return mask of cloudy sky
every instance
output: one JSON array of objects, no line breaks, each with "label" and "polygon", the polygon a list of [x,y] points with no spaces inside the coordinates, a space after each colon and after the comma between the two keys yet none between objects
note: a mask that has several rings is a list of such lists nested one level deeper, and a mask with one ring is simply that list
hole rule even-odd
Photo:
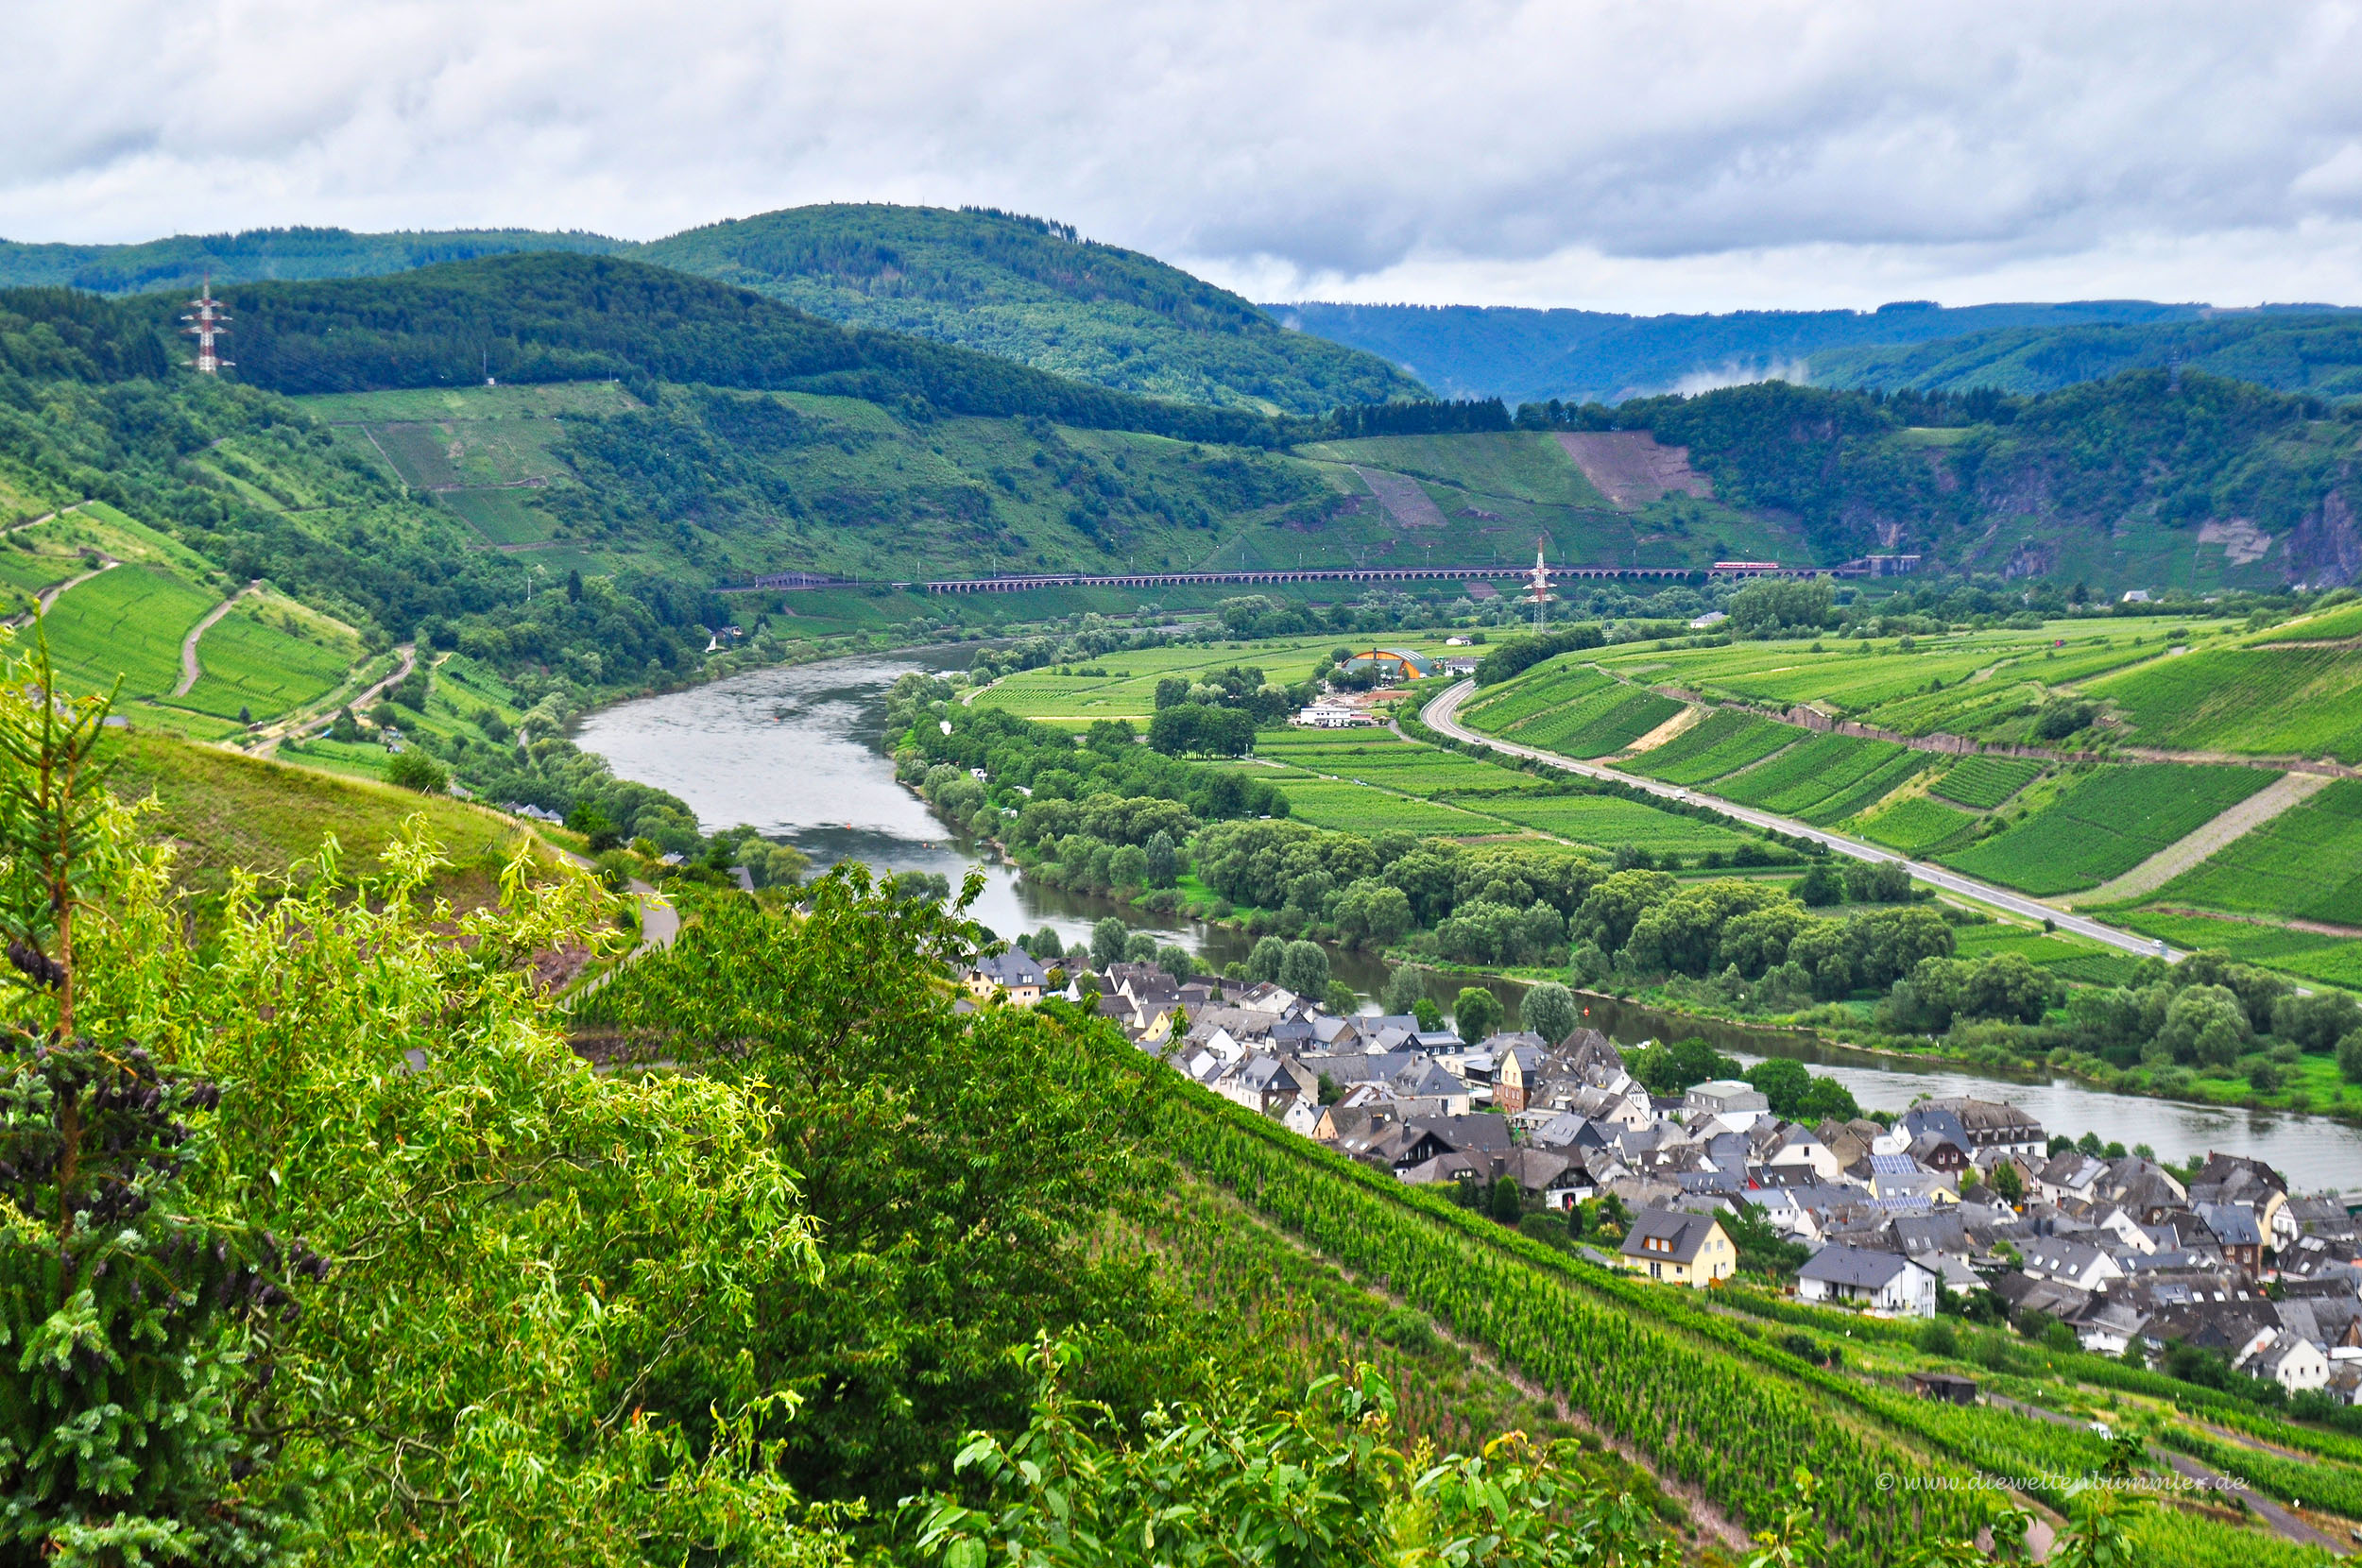
[{"label": "cloudy sky", "polygon": [[2362,303],[2362,6],[1957,0],[903,0],[898,5],[612,0],[91,0],[17,9],[10,90],[0,101],[0,234],[14,240],[114,241],[270,225],[581,228],[638,238],[788,205],[843,199],[989,205],[1064,218],[1091,237],[1153,252],[1260,298],[1577,305],[1644,311],[2110,297]]}]

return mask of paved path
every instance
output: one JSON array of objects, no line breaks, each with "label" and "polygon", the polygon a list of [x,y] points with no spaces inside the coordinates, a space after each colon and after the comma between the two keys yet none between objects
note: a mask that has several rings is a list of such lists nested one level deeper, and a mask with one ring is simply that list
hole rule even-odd
[{"label": "paved path", "polygon": [[37,596],[37,607],[35,611],[13,618],[9,624],[20,627],[27,624],[38,616],[44,616],[63,593],[123,563],[111,557],[103,557],[101,566],[41,591]]},{"label": "paved path", "polygon": [[2334,782],[2322,774],[2291,773],[2229,809],[2181,840],[2114,879],[2088,892],[2067,895],[2061,902],[2070,905],[2101,905],[2129,900],[2153,892],[2225,846]]},{"label": "paved path", "polygon": [[2054,921],[2059,928],[2124,951],[2146,956],[2161,952],[2171,961],[2186,956],[2177,950],[2019,894],[1792,819],[1784,818],[1689,790],[1499,740],[1469,730],[1455,721],[1456,710],[1475,690],[1474,680],[1462,680],[1430,701],[1420,717],[1429,726],[1452,739],[1484,745],[1580,775],[1635,787],[1664,798],[1707,806],[1735,820],[1821,844],[1840,854],[1870,862],[1892,862],[1904,866],[1912,878],[1943,891],[1973,898],[2026,918]]},{"label": "paved path", "polygon": [[223,601],[205,616],[184,638],[180,651],[181,678],[171,694],[176,696],[186,695],[204,673],[197,656],[197,644],[203,634],[226,615],[240,599],[260,590],[261,584],[259,578]]},{"label": "paved path", "polygon": [[[599,990],[623,965],[651,950],[672,946],[680,932],[681,923],[677,909],[648,883],[632,878],[626,885],[638,897],[642,938],[633,950],[566,996],[566,1002],[569,1006]],[[588,871],[595,867],[592,860],[542,839],[562,859]]]}]

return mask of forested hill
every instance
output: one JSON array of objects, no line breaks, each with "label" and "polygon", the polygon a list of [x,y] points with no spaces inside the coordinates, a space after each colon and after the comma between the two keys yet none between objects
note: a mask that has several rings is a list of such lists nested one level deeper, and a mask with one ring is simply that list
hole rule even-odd
[{"label": "forested hill", "polygon": [[2053,304],[2004,304],[1948,309],[1923,302],[1892,302],[1874,311],[1760,311],[1713,315],[1641,316],[1574,309],[1297,303],[1264,306],[1283,325],[1383,356],[1448,398],[1617,402],[1631,397],[1703,389],[1782,375],[1803,381],[1807,360],[1825,349],[1862,345],[1911,345],[1989,330],[2187,320],[2204,314],[2205,306],[2103,300]]},{"label": "forested hill", "polygon": [[1079,239],[1070,227],[1009,213],[881,205],[831,205],[793,209],[698,229],[657,242],[639,254],[679,270],[734,281],[827,318],[958,344],[1077,379],[1153,396],[1294,414],[1323,414],[1335,406],[1428,396],[1420,383],[1379,357],[1313,336],[1285,332],[1244,298],[1141,253]]},{"label": "forested hill", "polygon": [[2013,327],[1912,345],[1834,349],[1813,355],[1807,375],[1815,384],[1963,392],[1977,386],[2024,394],[2050,391],[2135,368],[2182,366],[2283,390],[2339,398],[2362,397],[2362,312],[2270,311],[2218,314],[2201,319]]},{"label": "forested hill", "polygon": [[452,261],[527,250],[564,250],[601,255],[629,250],[631,243],[580,231],[545,231],[511,229],[362,234],[339,228],[298,227],[206,235],[182,235],[134,244],[103,245],[0,243],[0,286],[63,286],[101,294],[193,290],[209,277],[215,282],[270,280],[314,280],[380,275]]},{"label": "forested hill", "polygon": [[128,246],[0,244],[0,286],[60,285],[106,294],[192,290],[206,277],[219,283],[365,278],[500,254],[546,251],[630,257],[744,286],[833,322],[901,332],[982,351],[1079,381],[1149,396],[1275,413],[1318,415],[1337,406],[1427,395],[1421,383],[1380,358],[1321,338],[1284,332],[1246,299],[1140,253],[1079,239],[1070,226],[993,212],[849,204],[800,208],[698,228],[646,246],[588,233],[510,230],[372,234],[308,228],[166,239]]},{"label": "forested hill", "polygon": [[[1271,421],[1258,414],[1152,400],[1055,376],[989,355],[897,333],[837,326],[740,288],[620,258],[539,252],[451,263],[378,279],[239,284],[220,290],[234,322],[236,375],[247,383],[291,395],[474,384],[604,380],[688,383],[745,389],[832,393],[953,414],[1038,417],[1083,428],[1130,430],[1196,440],[1268,446],[1275,439]],[[140,302],[162,329],[176,313],[167,297]]]},{"label": "forested hill", "polygon": [[1526,406],[1518,422],[1536,428],[1648,430],[1711,479],[1716,503],[1789,522],[1820,562],[1883,550],[1919,552],[1949,571],[2157,588],[2353,583],[2362,571],[2362,409],[2191,371],[2136,370],[2043,396],[1880,394],[1768,383],[1582,408]]}]

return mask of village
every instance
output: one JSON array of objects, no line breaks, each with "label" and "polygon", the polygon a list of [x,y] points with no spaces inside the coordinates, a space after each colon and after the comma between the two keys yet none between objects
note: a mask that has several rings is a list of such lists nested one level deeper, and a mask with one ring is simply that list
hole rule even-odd
[{"label": "village", "polygon": [[1941,1310],[2006,1321],[2055,1345],[2171,1368],[2194,1354],[2286,1390],[2362,1406],[2362,1223],[2337,1193],[2300,1194],[2264,1162],[2218,1151],[2187,1167],[2051,1133],[2014,1104],[1971,1099],[1924,1099],[1899,1113],[1807,1125],[1774,1116],[1766,1094],[1741,1078],[1699,1082],[1674,1097],[1651,1093],[1604,1033],[1583,1026],[1554,1042],[1530,1032],[1494,1032],[1472,1042],[1406,1015],[1344,1015],[1273,982],[1174,976],[1155,962],[1053,970],[1018,947],[967,969],[964,1006],[1032,1005],[1052,995],[1094,1009],[1141,1048],[1220,1097],[1402,1183],[1434,1186],[1531,1231],[1536,1217],[1564,1217],[1586,1256],[1676,1288],[1710,1289],[1738,1275],[1743,1238],[1770,1234],[1794,1265],[1781,1283],[1800,1300],[1891,1318],[1932,1318]]}]

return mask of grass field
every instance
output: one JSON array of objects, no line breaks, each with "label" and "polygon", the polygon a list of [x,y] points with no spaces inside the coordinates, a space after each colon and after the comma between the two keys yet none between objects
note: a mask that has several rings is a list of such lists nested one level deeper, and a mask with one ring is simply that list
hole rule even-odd
[{"label": "grass field", "polygon": [[[1154,713],[1156,682],[1173,676],[1197,679],[1233,665],[1262,669],[1266,681],[1285,686],[1309,678],[1323,655],[1344,646],[1366,648],[1371,642],[1333,634],[1241,644],[1189,644],[1107,655],[1070,668],[1107,671],[1106,676],[1060,675],[1055,667],[1016,673],[977,697],[977,705],[994,707],[1036,719],[1077,719],[1127,718],[1143,724]],[[1438,656],[1445,651],[1442,634],[1379,638],[1378,644]]]},{"label": "grass field", "polygon": [[1915,858],[1968,829],[1977,820],[1975,815],[1923,794],[1906,797],[1857,825],[1863,836]]},{"label": "grass field", "polygon": [[158,737],[137,735],[110,741],[105,749],[114,767],[112,788],[126,801],[155,797],[159,808],[147,829],[175,845],[175,876],[182,885],[205,894],[222,891],[233,867],[279,876],[317,855],[325,834],[337,836],[347,875],[376,873],[378,857],[410,816],[419,815],[453,864],[437,887],[460,902],[485,902],[497,892],[497,872],[523,834],[520,825],[447,798],[439,799]]},{"label": "grass field", "polygon": [[2131,722],[2131,739],[2146,746],[2250,754],[2332,757],[2347,762],[2362,761],[2362,659],[2352,649],[2302,647],[2204,650],[2094,683],[2089,691],[2115,705]]},{"label": "grass field", "polygon": [[1625,770],[1676,784],[1701,784],[1747,767],[1806,737],[1808,730],[1737,711],[1717,710],[1657,748],[1619,764]]},{"label": "grass field", "polygon": [[1943,862],[1966,873],[2041,895],[2088,889],[2124,873],[2272,781],[2267,770],[2225,765],[2147,764],[2105,767],[2073,780],[2050,804],[1990,839],[1942,858]]},{"label": "grass field", "polygon": [[2339,780],[2228,844],[2155,894],[2155,902],[2282,916],[2362,927],[2362,780]]},{"label": "grass field", "polygon": [[1972,756],[1958,762],[1931,785],[1932,792],[1944,799],[1979,810],[1996,809],[2042,773],[2043,763],[2028,759]]}]

